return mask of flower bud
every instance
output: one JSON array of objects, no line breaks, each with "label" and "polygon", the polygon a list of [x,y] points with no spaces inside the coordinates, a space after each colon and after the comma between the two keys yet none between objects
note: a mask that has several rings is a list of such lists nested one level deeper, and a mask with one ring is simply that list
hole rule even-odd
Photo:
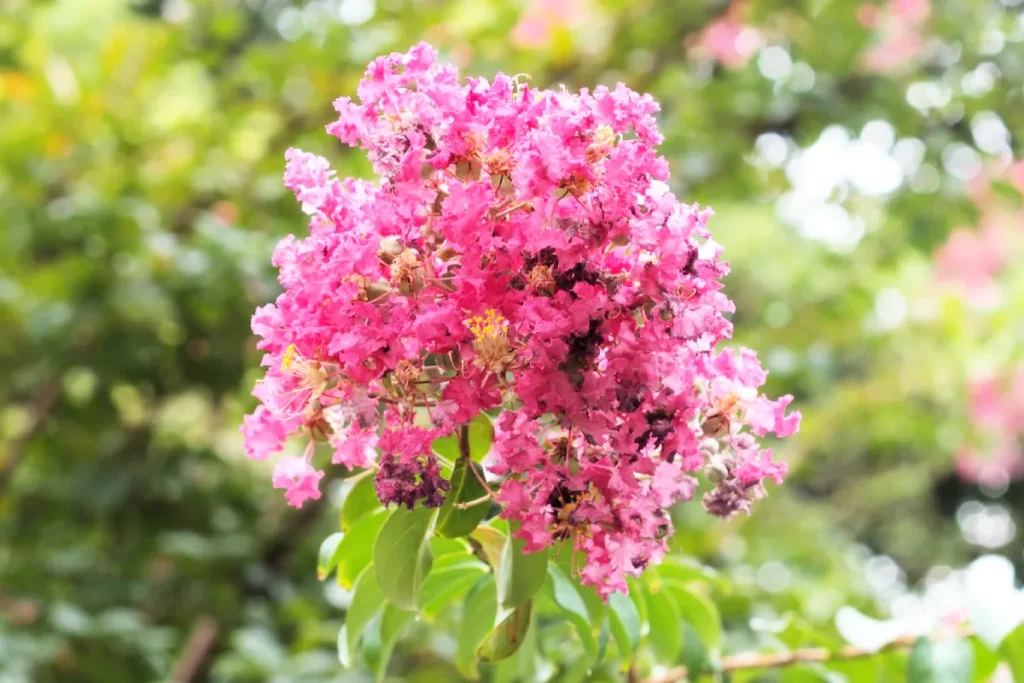
[{"label": "flower bud", "polygon": [[717,484],[725,480],[730,474],[726,460],[720,455],[713,455],[705,467],[705,471],[707,475],[708,479],[711,483]]},{"label": "flower bud", "polygon": [[711,438],[704,438],[699,445],[699,450],[703,452],[707,452],[709,455],[718,453],[720,449],[720,445],[717,439]]}]

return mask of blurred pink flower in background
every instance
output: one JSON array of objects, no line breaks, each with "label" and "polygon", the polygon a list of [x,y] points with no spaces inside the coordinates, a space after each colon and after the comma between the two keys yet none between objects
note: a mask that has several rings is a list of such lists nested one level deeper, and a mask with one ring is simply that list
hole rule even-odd
[{"label": "blurred pink flower in background", "polygon": [[988,451],[979,451],[971,447],[965,447],[957,454],[955,464],[957,474],[962,480],[998,489],[1004,486],[1011,480],[1019,479],[1024,473],[1024,456],[1017,445],[1011,442],[1002,442]]},{"label": "blurred pink flower in background", "polygon": [[[936,251],[934,259],[936,283],[953,289],[970,307],[997,314],[1005,302],[1012,299],[1014,266],[1024,258],[1024,210],[1007,201],[995,187],[995,183],[1006,183],[1024,194],[1024,162],[1008,163],[1001,161],[988,166],[966,183],[966,195],[979,210],[978,228],[974,229],[961,227],[953,231],[945,244]],[[1019,361],[969,383],[967,390],[968,414],[980,441],[964,444],[956,456],[956,471],[962,479],[995,488],[1003,486],[1011,480],[1024,477],[1024,362]]]},{"label": "blurred pink flower in background", "polygon": [[735,2],[729,8],[726,14],[709,24],[700,34],[688,41],[688,45],[691,55],[717,62],[729,69],[740,69],[761,49],[763,41],[760,32],[755,28],[745,23],[744,18],[747,13],[746,2]]},{"label": "blurred pink flower in background", "polygon": [[513,43],[523,48],[540,48],[549,45],[553,40],[558,29],[572,25],[589,10],[589,0],[530,0],[517,25],[513,28],[512,37]]},{"label": "blurred pink flower in background", "polygon": [[931,14],[931,0],[889,0],[882,5],[870,4],[861,5],[857,11],[857,18],[861,25],[878,33],[878,41],[867,49],[862,56],[863,67],[870,72],[886,74],[893,72],[914,59],[921,53],[925,45],[924,35],[925,25]]},{"label": "blurred pink flower in background", "polygon": [[995,487],[1003,486],[1010,480],[1024,477],[1024,455],[1020,442],[1024,434],[1024,364],[1020,364],[1002,377],[987,377],[974,382],[969,388],[969,414],[976,427],[984,434],[991,445],[987,450],[980,450],[966,445],[957,456],[956,462],[957,472],[962,479]]},{"label": "blurred pink flower in background", "polygon": [[966,184],[966,194],[979,210],[980,214],[977,228],[960,227],[952,232],[945,243],[936,252],[934,258],[936,280],[939,284],[956,287],[969,304],[978,308],[991,308],[1000,304],[999,277],[1016,260],[1015,255],[1020,255],[1024,244],[1024,210],[1010,207],[993,188],[994,181],[1008,183],[1024,194],[1024,161],[989,168],[979,173]]},{"label": "blurred pink flower in background", "polygon": [[939,248],[935,255],[936,280],[940,283],[957,287],[971,304],[980,307],[988,307],[998,302],[998,289],[995,279],[1004,267],[1006,241],[1001,230],[991,225],[978,229],[958,228],[952,232],[946,243]]}]

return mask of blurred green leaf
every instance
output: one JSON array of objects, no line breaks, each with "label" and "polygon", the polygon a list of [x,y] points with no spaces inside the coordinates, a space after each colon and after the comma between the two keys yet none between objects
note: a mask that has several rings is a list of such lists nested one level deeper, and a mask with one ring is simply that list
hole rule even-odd
[{"label": "blurred green leaf", "polygon": [[715,605],[708,597],[694,590],[690,587],[667,579],[664,583],[663,593],[671,591],[681,618],[694,629],[708,649],[716,650],[721,643],[722,631],[721,618]]},{"label": "blurred green leaf", "polygon": [[1004,639],[999,648],[999,654],[1009,666],[1015,680],[1024,680],[1024,624],[1021,624],[1008,636]]},{"label": "blurred green leaf", "polygon": [[497,590],[493,575],[488,574],[477,581],[465,599],[463,612],[459,623],[455,659],[455,664],[461,674],[472,679],[478,678],[477,667],[477,650],[494,626],[498,607],[497,598]]},{"label": "blurred green leaf", "polygon": [[381,683],[386,679],[386,670],[393,651],[399,639],[410,622],[414,620],[416,614],[401,609],[392,604],[386,604],[383,611],[380,630],[381,645],[377,671],[378,675],[377,680]]},{"label": "blurred green leaf", "polygon": [[971,683],[973,675],[973,650],[968,642],[958,639],[935,641],[923,637],[915,643],[909,658],[907,668],[907,680],[911,683]]},{"label": "blurred green leaf", "polygon": [[[376,573],[371,565],[364,570],[360,575],[353,590],[352,599],[346,614],[345,624],[342,630],[345,632],[345,652],[349,663],[345,665],[351,668],[351,662],[358,650],[360,640],[367,625],[381,610],[385,606],[386,599],[376,577]],[[339,634],[339,653],[342,652],[341,636]]]},{"label": "blurred green leaf", "polygon": [[678,661],[683,645],[682,617],[672,591],[666,588],[656,591],[648,586],[644,593],[644,598],[649,626],[647,637],[655,654],[661,661],[674,662]]},{"label": "blurred green leaf", "polygon": [[612,593],[608,599],[609,609],[607,613],[611,630],[621,657],[625,660],[630,660],[640,640],[642,624],[639,613],[631,600],[626,596],[620,593]]}]

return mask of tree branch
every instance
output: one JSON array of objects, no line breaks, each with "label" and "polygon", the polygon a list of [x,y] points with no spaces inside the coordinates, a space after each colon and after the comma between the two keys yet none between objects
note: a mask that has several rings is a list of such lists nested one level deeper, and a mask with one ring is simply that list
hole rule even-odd
[{"label": "tree branch", "polygon": [[184,649],[174,666],[170,678],[171,683],[192,683],[198,680],[207,667],[214,652],[219,632],[218,623],[211,617],[205,616],[198,619],[194,624]]},{"label": "tree branch", "polygon": [[30,402],[31,407],[28,427],[22,435],[14,439],[8,447],[0,463],[0,493],[4,490],[27,453],[29,442],[36,437],[45,425],[46,421],[61,395],[61,383],[55,379],[43,383]]},{"label": "tree branch", "polygon": [[461,459],[468,461],[471,459],[471,455],[469,439],[469,425],[464,425],[458,429],[458,446]]},{"label": "tree branch", "polygon": [[[898,638],[876,651],[871,651],[851,646],[844,647],[838,650],[830,650],[826,648],[811,648],[782,652],[763,652],[743,653],[723,657],[720,670],[726,672],[753,669],[763,669],[780,668],[792,665],[850,660],[864,658],[887,652],[909,650],[921,637],[908,635]],[[687,669],[681,666],[670,669],[662,674],[646,678],[642,683],[675,683],[687,680]],[[950,640],[964,638],[974,635],[972,629],[962,629],[953,632],[932,637],[934,641]],[[711,672],[700,672],[698,675]]]}]

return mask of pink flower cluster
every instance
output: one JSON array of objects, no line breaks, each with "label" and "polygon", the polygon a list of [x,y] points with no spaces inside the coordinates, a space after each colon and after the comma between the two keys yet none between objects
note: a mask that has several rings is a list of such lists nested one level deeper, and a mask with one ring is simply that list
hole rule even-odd
[{"label": "pink flower cluster", "polygon": [[[329,133],[367,152],[380,181],[338,180],[323,157],[289,149],[285,181],[311,217],[309,237],[283,239],[274,256],[284,293],[252,318],[268,371],[254,392],[261,404],[242,427],[249,456],[265,459],[296,433],[331,444],[334,465],[377,468],[377,491],[384,503],[438,505],[446,486],[431,441],[461,428],[483,411],[501,410],[487,467],[501,481],[495,497],[532,552],[567,540],[588,556],[580,578],[607,596],[663,554],[672,528],[667,508],[694,495],[699,470],[715,485],[703,500],[711,513],[727,517],[764,495],[763,480],[781,481],[785,468],[754,437],[796,432],[800,414],[785,412],[791,396],[773,402],[757,391],[767,376],[752,351],[716,348],[731,332],[732,303],[720,290],[727,267],[705,224],[712,212],[681,203],[667,189],[668,165],[655,151],[661,140],[654,117],[658,103],[623,86],[578,92],[536,90],[511,77],[461,79],[427,44],[372,61],[358,89],[359,103],[341,97]],[[312,447],[300,461],[285,460],[274,479],[295,506],[319,495]]]}]

